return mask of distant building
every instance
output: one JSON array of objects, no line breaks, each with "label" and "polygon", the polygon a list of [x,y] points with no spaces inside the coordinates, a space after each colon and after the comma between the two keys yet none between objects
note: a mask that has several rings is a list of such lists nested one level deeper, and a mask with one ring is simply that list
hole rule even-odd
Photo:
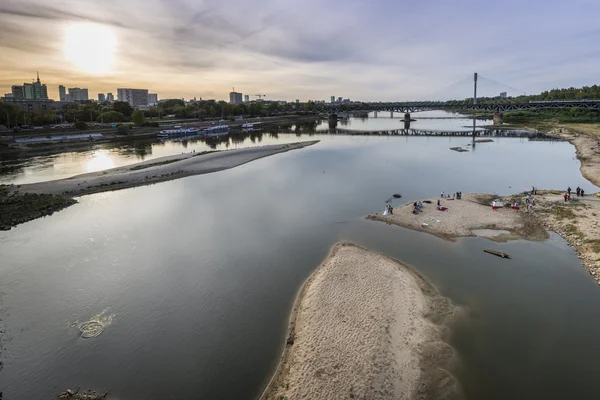
[{"label": "distant building", "polygon": [[11,93],[15,99],[23,99],[24,97],[24,86],[14,85],[13,84]]},{"label": "distant building", "polygon": [[343,102],[343,98],[342,97],[338,97],[337,101],[338,103],[342,103]]},{"label": "distant building", "polygon": [[38,72],[37,76],[37,80],[31,83],[24,83],[22,86],[18,85],[13,85],[11,89],[11,93],[15,99],[40,100],[48,100],[47,86],[41,83]]},{"label": "distant building", "polygon": [[230,92],[229,97],[230,95],[230,104],[241,104],[242,102],[242,93],[236,92]]},{"label": "distant building", "polygon": [[65,102],[66,100],[66,90],[65,86],[61,85],[60,84],[58,88],[59,92],[59,99],[61,102]]},{"label": "distant building", "polygon": [[118,100],[121,101],[128,102],[132,107],[147,106],[149,97],[147,89],[118,88],[117,90]]},{"label": "distant building", "polygon": [[98,102],[100,103],[105,102],[105,95],[103,93],[99,93],[98,96]]},{"label": "distant building", "polygon": [[114,96],[111,92],[107,93],[106,100],[109,102],[114,102]]},{"label": "distant building", "polygon": [[301,100],[297,99],[295,100],[296,104],[299,104],[300,101]]},{"label": "distant building", "polygon": [[149,93],[148,96],[148,105],[154,105],[158,104],[158,94],[156,93]]},{"label": "distant building", "polygon": [[70,97],[70,101],[85,101],[89,100],[88,92],[88,88],[68,88],[68,93]]},{"label": "distant building", "polygon": [[500,98],[507,98],[507,92],[501,92],[500,94]]},{"label": "distant building", "polygon": [[250,102],[250,96],[246,94],[245,96],[244,94],[244,102],[246,103]]},{"label": "distant building", "polygon": [[331,96],[331,103],[335,103],[335,96]]}]

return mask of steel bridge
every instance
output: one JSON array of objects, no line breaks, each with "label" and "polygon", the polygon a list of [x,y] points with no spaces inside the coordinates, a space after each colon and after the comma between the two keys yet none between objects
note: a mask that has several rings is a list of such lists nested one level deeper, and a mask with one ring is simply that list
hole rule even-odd
[{"label": "steel bridge", "polygon": [[600,99],[598,100],[575,100],[553,101],[528,102],[524,103],[512,102],[482,102],[474,104],[472,100],[466,101],[459,101],[437,102],[433,101],[411,102],[368,103],[352,104],[324,104],[323,110],[327,110],[331,112],[344,111],[375,111],[408,113],[431,110],[446,110],[451,111],[460,110],[479,111],[496,112],[519,111],[527,111],[545,109],[569,109],[573,108],[600,111]]},{"label": "steel bridge", "polygon": [[[600,111],[600,99],[559,100],[545,101],[525,101],[518,98],[507,98],[505,91],[504,97],[490,98],[478,98],[478,74],[474,72],[473,79],[473,95],[470,99],[455,101],[417,101],[399,102],[355,103],[333,104],[319,103],[315,108],[323,111],[327,111],[333,114],[339,111],[381,111],[407,113],[431,110],[443,110],[454,111],[458,110],[481,111],[500,113],[511,111],[526,111],[546,109],[579,109]],[[488,79],[479,77],[485,81]]]}]

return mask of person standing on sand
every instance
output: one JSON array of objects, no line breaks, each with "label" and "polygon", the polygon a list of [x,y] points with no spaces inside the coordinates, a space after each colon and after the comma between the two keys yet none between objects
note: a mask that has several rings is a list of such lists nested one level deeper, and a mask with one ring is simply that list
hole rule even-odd
[{"label": "person standing on sand", "polygon": [[437,205],[439,208],[441,204],[439,199],[438,198]]},{"label": "person standing on sand", "polygon": [[581,188],[580,193],[581,197],[584,197],[584,190],[582,189]]},{"label": "person standing on sand", "polygon": [[568,195],[570,196],[571,192],[571,190],[570,185],[567,190]]},{"label": "person standing on sand", "polygon": [[581,190],[579,186],[576,188],[576,194],[578,198],[580,196],[580,192]]},{"label": "person standing on sand", "polygon": [[564,197],[564,202],[566,203],[568,198],[568,194],[566,192],[563,197]]},{"label": "person standing on sand", "polygon": [[442,190],[441,194],[441,198],[444,198],[444,193]]}]

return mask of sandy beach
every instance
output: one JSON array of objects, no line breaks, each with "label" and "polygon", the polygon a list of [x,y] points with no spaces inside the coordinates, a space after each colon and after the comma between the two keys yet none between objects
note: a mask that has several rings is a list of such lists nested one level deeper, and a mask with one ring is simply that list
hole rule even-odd
[{"label": "sandy beach", "polygon": [[[583,264],[599,285],[600,282],[600,198],[593,194],[578,198],[572,193],[573,201],[564,203],[563,192],[550,190],[539,190],[535,198],[536,203],[531,212],[527,211],[524,193],[507,196],[496,196],[488,194],[463,194],[462,200],[441,200],[442,205],[448,207],[447,211],[437,211],[437,199],[430,199],[432,204],[423,203],[423,211],[416,215],[412,213],[413,202],[393,209],[393,215],[384,216],[380,213],[367,216],[368,219],[389,223],[410,229],[429,233],[447,240],[453,240],[459,237],[472,236],[482,236],[497,241],[504,241],[512,239],[546,240],[548,236],[547,231],[553,231],[565,239],[577,252]],[[494,211],[489,204],[494,199],[498,199],[507,205],[517,202],[521,205],[521,210],[513,210],[509,206]],[[476,231],[491,229],[495,231],[502,230],[507,232],[496,236]]]},{"label": "sandy beach", "polygon": [[454,313],[454,308],[448,300],[439,296],[436,289],[407,265],[378,253],[364,249],[349,243],[338,243],[332,249],[329,255],[305,283],[300,291],[293,309],[286,346],[278,368],[262,399],[444,399],[461,398],[458,384],[449,372],[451,364],[457,361],[452,348],[443,341],[445,330],[441,323]]},{"label": "sandy beach", "polygon": [[[463,194],[462,199],[457,200],[440,199],[441,205],[447,207],[447,211],[438,211],[437,206],[438,198],[424,199],[422,212],[413,215],[413,201],[404,205],[393,209],[393,215],[383,216],[382,212],[368,216],[367,218],[401,226],[409,229],[426,232],[448,240],[453,240],[459,237],[474,236],[473,230],[484,229],[507,230],[511,236],[542,240],[548,238],[543,229],[537,229],[524,214],[508,208],[501,208],[494,211],[489,204],[496,198],[502,199],[493,195],[478,193]],[[425,203],[424,200],[430,200],[431,204]]]},{"label": "sandy beach", "polygon": [[17,186],[18,191],[24,193],[30,193],[78,196],[94,193],[140,186],[195,175],[203,174],[225,170],[265,157],[280,153],[303,148],[318,143],[318,141],[307,141],[290,144],[273,145],[204,153],[187,153],[159,158],[135,164],[92,173],[84,174],[64,179]]}]

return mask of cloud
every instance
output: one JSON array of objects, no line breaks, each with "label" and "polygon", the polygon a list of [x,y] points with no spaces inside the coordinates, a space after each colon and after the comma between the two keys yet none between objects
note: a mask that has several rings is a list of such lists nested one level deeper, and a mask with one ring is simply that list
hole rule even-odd
[{"label": "cloud", "polygon": [[[600,58],[596,48],[600,35],[596,21],[600,8],[600,2],[585,0],[567,2],[552,0],[485,2],[473,0],[374,1],[346,0],[317,1],[265,0],[256,3],[239,0],[105,0],[101,2],[90,0],[4,0],[0,5],[2,68],[0,79],[0,93],[8,91],[11,78],[23,82],[39,68],[50,85],[81,80],[80,85],[115,92],[118,85],[150,88],[164,97],[208,97],[225,98],[232,85],[246,93],[265,93],[283,99],[324,99],[334,94],[361,100],[396,100],[428,98],[443,88],[470,76],[476,71],[495,80],[531,93],[562,85],[596,84]],[[75,21],[102,24],[112,28],[119,40],[116,69],[103,77],[87,76],[62,60],[62,27]],[[103,88],[106,83],[116,86]]]}]

